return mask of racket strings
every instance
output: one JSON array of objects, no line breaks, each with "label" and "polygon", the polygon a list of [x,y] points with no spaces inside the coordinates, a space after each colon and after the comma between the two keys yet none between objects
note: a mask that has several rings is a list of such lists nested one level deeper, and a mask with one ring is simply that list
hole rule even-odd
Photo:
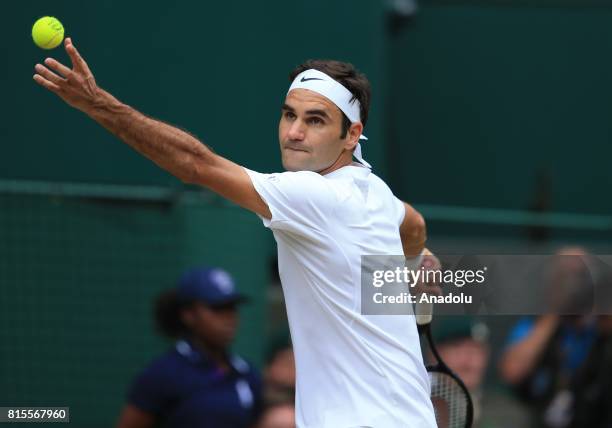
[{"label": "racket strings", "polygon": [[429,372],[431,385],[431,396],[438,428],[465,428],[467,425],[467,411],[469,404],[468,398],[465,392],[453,377],[445,373],[435,372]]}]

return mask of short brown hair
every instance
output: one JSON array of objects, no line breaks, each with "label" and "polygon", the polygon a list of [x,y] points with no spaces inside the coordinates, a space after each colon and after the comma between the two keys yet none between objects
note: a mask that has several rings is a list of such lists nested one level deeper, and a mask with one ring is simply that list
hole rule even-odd
[{"label": "short brown hair", "polygon": [[[333,60],[310,59],[299,65],[290,73],[289,78],[292,82],[297,75],[306,70],[311,69],[316,69],[328,75],[348,89],[353,95],[353,99],[359,100],[361,122],[365,128],[367,120],[370,105],[371,89],[370,83],[365,75],[359,71],[350,63]],[[345,137],[351,122],[343,112],[342,134],[341,138]]]}]

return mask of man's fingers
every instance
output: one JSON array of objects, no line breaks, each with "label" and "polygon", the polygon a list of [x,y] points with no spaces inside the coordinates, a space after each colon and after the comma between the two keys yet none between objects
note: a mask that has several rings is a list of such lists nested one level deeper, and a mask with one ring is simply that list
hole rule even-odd
[{"label": "man's fingers", "polygon": [[33,77],[34,81],[35,81],[40,85],[48,89],[53,92],[58,92],[60,89],[60,87],[54,83],[49,81],[40,75],[36,73]]},{"label": "man's fingers", "polygon": [[[437,257],[427,251],[422,259],[420,267],[424,268],[424,276],[417,287],[417,294],[424,293],[439,296],[443,294],[441,287],[437,283],[434,274],[430,278],[429,274],[441,269],[441,263]],[[430,279],[432,280],[425,280]]]},{"label": "man's fingers", "polygon": [[46,80],[51,82],[55,84],[56,85],[61,85],[64,81],[65,83],[65,79],[59,76],[44,66],[38,63],[35,67],[36,72]]},{"label": "man's fingers", "polygon": [[442,295],[442,288],[438,285],[429,283],[431,284],[426,285],[426,292],[427,294],[439,296]]},{"label": "man's fingers", "polygon": [[422,260],[421,266],[425,268],[425,269],[434,270],[439,269],[441,268],[441,264],[439,260],[436,256],[432,255],[425,255]]},{"label": "man's fingers", "polygon": [[44,62],[47,66],[61,75],[67,78],[72,74],[72,70],[59,62],[52,58],[47,58]]},{"label": "man's fingers", "polygon": [[86,63],[72,43],[71,38],[65,38],[65,46],[66,50],[72,61],[73,67],[77,68],[82,71],[89,75],[91,73]]},{"label": "man's fingers", "polygon": [[69,41],[68,37],[65,41],[65,47],[66,51],[70,58],[73,66],[73,68],[77,69],[82,70],[82,64],[83,60],[82,59],[70,41]]}]

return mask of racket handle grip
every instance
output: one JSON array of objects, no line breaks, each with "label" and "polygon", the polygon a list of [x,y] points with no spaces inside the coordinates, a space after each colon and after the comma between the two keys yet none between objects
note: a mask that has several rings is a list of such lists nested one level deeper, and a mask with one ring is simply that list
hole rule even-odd
[{"label": "racket handle grip", "polygon": [[433,307],[433,303],[429,302],[425,302],[421,303],[415,303],[415,313],[417,325],[424,325],[428,324],[432,321]]}]

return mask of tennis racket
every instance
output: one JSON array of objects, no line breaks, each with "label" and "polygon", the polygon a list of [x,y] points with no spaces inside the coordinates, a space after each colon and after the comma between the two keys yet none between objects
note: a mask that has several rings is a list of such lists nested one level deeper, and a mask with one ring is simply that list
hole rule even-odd
[{"label": "tennis racket", "polygon": [[473,405],[471,397],[466,387],[459,377],[451,371],[441,358],[436,348],[432,337],[430,323],[431,325],[433,304],[429,303],[418,303],[415,308],[416,318],[419,334],[427,339],[428,345],[435,360],[435,364],[426,366],[427,371],[429,375],[431,387],[431,396],[438,428],[471,428],[473,421]]}]

